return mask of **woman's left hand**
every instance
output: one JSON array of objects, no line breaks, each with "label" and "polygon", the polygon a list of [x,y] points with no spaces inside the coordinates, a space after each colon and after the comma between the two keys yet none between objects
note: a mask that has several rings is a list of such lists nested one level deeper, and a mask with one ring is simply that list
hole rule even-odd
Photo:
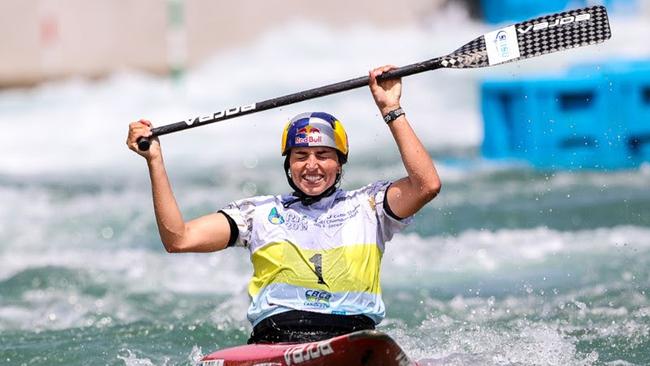
[{"label": "woman's left hand", "polygon": [[382,116],[386,115],[387,113],[400,107],[401,89],[402,87],[401,78],[378,81],[376,77],[397,67],[393,65],[386,65],[369,71],[369,85],[371,92],[376,104],[380,111]]}]

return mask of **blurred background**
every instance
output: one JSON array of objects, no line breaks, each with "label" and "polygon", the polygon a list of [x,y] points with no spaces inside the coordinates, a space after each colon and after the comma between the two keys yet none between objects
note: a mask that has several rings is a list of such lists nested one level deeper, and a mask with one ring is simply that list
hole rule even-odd
[{"label": "blurred background", "polygon": [[[147,117],[159,125],[365,75],[371,68],[385,64],[405,65],[445,55],[484,33],[541,15],[591,5],[607,6],[613,37],[604,43],[489,68],[470,70],[440,70],[404,78],[402,104],[412,125],[435,160],[443,182],[443,193],[416,215],[414,223],[386,247],[381,280],[389,313],[379,328],[394,337],[414,359],[430,358],[449,365],[646,365],[650,363],[650,119],[650,2],[643,0],[499,0],[325,1],[92,0],[3,0],[0,9],[0,364],[194,365],[209,351],[244,343],[251,329],[245,318],[248,300],[245,288],[251,272],[247,251],[232,248],[217,254],[167,255],[158,239],[144,160],[125,147],[128,122]],[[336,115],[345,125],[351,142],[350,160],[345,169],[342,187],[350,190],[380,179],[397,179],[405,174],[396,147],[367,90],[363,88],[161,137],[161,142],[176,197],[187,219],[218,210],[237,198],[288,191],[279,150],[281,129],[286,121],[300,112],[322,110]]]},{"label": "blurred background", "polygon": [[246,0],[226,5],[220,2],[198,0],[88,1],[66,0],[62,2],[52,1],[29,0],[25,1],[5,1],[1,4],[2,16],[2,48],[3,60],[0,72],[0,82],[3,87],[31,85],[47,80],[78,75],[92,78],[101,77],[121,69],[137,69],[160,75],[198,66],[217,53],[251,44],[269,30],[297,22],[322,22],[332,27],[348,27],[358,22],[394,27],[404,23],[423,21],[443,4],[444,0],[423,1],[417,0],[403,10],[392,12],[386,10],[396,6],[392,1],[372,1],[320,3],[295,0],[260,2]]}]

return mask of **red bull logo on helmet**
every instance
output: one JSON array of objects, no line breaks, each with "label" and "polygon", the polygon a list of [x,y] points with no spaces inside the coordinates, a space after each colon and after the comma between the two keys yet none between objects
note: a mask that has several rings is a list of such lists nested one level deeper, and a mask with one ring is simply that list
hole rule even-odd
[{"label": "red bull logo on helmet", "polygon": [[308,125],[305,127],[301,128],[296,131],[295,141],[295,145],[302,144],[323,143],[323,138],[320,129]]}]

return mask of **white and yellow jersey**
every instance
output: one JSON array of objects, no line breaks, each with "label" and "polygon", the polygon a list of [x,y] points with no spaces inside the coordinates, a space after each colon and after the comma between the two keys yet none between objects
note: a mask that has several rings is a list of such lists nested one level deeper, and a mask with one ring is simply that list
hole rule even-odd
[{"label": "white and yellow jersey", "polygon": [[380,287],[380,266],[385,243],[410,222],[411,218],[397,220],[386,213],[383,204],[384,196],[391,182],[381,181],[353,191],[337,190],[334,194],[308,206],[297,201],[286,208],[282,204],[296,198],[292,196],[261,196],[240,200],[230,204],[222,211],[231,217],[238,226],[239,235],[234,245],[249,248],[254,272],[248,287],[251,303],[247,315],[253,325],[269,316],[291,310],[300,310],[343,315],[366,315],[378,323],[385,317],[385,310]]}]

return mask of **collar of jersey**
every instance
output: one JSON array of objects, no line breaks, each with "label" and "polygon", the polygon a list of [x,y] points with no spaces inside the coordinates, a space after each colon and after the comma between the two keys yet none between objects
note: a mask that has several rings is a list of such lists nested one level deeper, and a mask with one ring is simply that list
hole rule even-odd
[{"label": "collar of jersey", "polygon": [[300,203],[303,207],[310,208],[318,209],[328,207],[333,204],[341,189],[333,187],[333,189],[328,192],[324,192],[325,194],[313,197],[300,194],[303,192],[295,192],[289,195],[283,196],[282,200],[284,208],[287,208],[295,204]]}]

